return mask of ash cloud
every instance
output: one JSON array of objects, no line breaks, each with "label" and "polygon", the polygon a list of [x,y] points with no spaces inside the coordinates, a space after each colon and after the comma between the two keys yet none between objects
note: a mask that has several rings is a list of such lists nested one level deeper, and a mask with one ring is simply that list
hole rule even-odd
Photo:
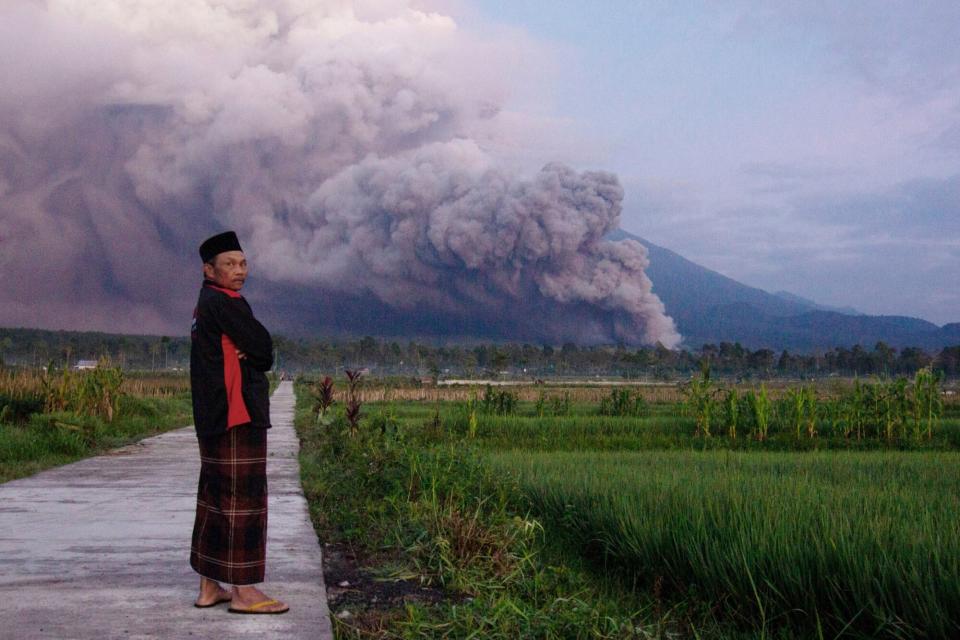
[{"label": "ash cloud", "polygon": [[418,10],[405,2],[205,0],[48,0],[15,0],[0,7],[0,83],[11,89],[0,95],[0,316],[2,324],[182,333],[197,283],[196,245],[204,236],[230,226],[240,233],[261,286],[251,293],[269,307],[271,289],[295,296],[303,318],[331,319],[329,309],[342,303],[366,330],[389,333],[398,326],[436,335],[474,333],[518,339],[677,344],[680,338],[644,272],[647,252],[637,242],[606,242],[601,236],[618,227],[623,193],[616,176],[602,172],[579,172],[554,162],[526,177],[493,151],[499,138],[515,133],[501,122],[499,107],[510,89],[501,80],[511,62],[508,46],[464,34],[450,17]]}]

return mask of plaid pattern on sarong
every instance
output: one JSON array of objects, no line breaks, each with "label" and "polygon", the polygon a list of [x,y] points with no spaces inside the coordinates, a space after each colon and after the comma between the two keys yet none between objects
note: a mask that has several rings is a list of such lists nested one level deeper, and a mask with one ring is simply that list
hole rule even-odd
[{"label": "plaid pattern on sarong", "polygon": [[242,424],[221,435],[199,438],[201,464],[196,513],[189,564],[201,575],[220,582],[237,585],[255,584],[264,581],[267,519],[266,438],[267,429]]}]

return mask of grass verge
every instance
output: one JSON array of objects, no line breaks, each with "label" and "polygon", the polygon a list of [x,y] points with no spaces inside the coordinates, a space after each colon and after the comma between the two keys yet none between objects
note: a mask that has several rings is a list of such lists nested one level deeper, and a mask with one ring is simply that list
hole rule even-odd
[{"label": "grass verge", "polygon": [[[326,544],[326,578],[337,638],[656,638],[679,637],[679,630],[697,628],[718,629],[708,609],[685,603],[664,604],[657,583],[644,591],[625,589],[619,579],[607,579],[544,535],[543,525],[524,510],[519,484],[508,482],[486,462],[486,452],[463,439],[446,437],[425,425],[397,420],[388,408],[369,408],[373,414],[353,438],[340,417],[321,425],[309,411],[309,399],[298,385],[296,423],[301,440],[301,479],[320,540]],[[375,588],[364,599],[355,592],[358,585],[365,589],[388,583],[401,598],[391,598]],[[345,557],[355,565],[349,572],[342,569]],[[331,554],[337,571],[331,573]]]},{"label": "grass verge", "polygon": [[133,396],[122,396],[119,400],[118,412],[111,423],[94,416],[84,416],[69,412],[47,413],[35,413],[28,416],[22,424],[0,423],[0,483],[30,475],[45,469],[103,453],[109,450],[164,431],[192,423],[190,393],[181,393],[167,397],[140,398]]}]

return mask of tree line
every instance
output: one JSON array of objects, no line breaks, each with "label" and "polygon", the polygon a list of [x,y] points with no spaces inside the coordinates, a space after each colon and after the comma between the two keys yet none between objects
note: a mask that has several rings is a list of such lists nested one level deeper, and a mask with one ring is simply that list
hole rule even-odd
[{"label": "tree line", "polygon": [[[670,350],[660,345],[636,348],[623,345],[582,346],[569,342],[560,345],[517,343],[434,344],[415,340],[382,340],[367,336],[358,339],[330,340],[275,336],[276,369],[291,372],[309,371],[342,372],[348,369],[368,369],[371,374],[445,377],[468,376],[494,377],[503,375],[531,377],[573,375],[595,375],[668,380],[698,372],[702,362],[708,362],[717,376],[748,378],[784,377],[802,379],[828,376],[911,375],[928,366],[950,377],[960,376],[960,344],[933,353],[914,347],[896,349],[880,341],[872,346],[839,347],[815,353],[794,353],[763,348],[752,350],[737,343],[706,344],[697,349]],[[43,367],[52,362],[56,367],[71,367],[79,360],[109,358],[113,364],[127,370],[186,370],[189,366],[190,340],[186,337],[125,335],[104,333],[0,328],[0,366]]]}]

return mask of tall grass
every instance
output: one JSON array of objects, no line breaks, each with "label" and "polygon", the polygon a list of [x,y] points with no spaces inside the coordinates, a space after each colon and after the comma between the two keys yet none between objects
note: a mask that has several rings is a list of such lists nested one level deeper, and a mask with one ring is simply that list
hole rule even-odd
[{"label": "tall grass", "polygon": [[40,470],[96,454],[172,427],[189,424],[192,420],[188,379],[185,375],[128,376],[105,364],[92,371],[63,370],[58,372],[23,370],[0,371],[0,482],[31,474]]},{"label": "tall grass", "polygon": [[[677,402],[653,402],[644,390],[597,388],[579,396],[567,389],[537,385],[486,392],[483,386],[406,401],[384,389],[385,400],[375,401],[377,386],[367,385],[365,412],[352,438],[340,405],[319,422],[310,410],[311,400],[299,385],[302,480],[321,534],[376,555],[392,549],[387,565],[474,598],[436,608],[411,605],[395,613],[379,637],[441,638],[692,637],[730,638],[779,637],[959,637],[958,608],[960,485],[960,411],[952,396],[917,393],[918,384],[843,381],[829,384],[711,385],[703,391],[713,404],[708,426]],[[369,637],[345,621],[335,625],[345,637]],[[580,572],[581,563],[601,571]]]},{"label": "tall grass", "polygon": [[[488,414],[475,410],[469,403],[439,406],[440,418],[448,437],[468,436],[480,446],[491,449],[570,450],[723,449],[760,450],[803,450],[828,449],[857,450],[897,449],[950,450],[960,448],[960,418],[940,419],[930,439],[896,438],[890,441],[875,437],[859,439],[848,437],[840,427],[821,420],[816,423],[816,438],[808,435],[808,423],[804,422],[799,438],[793,428],[782,428],[780,414],[769,408],[763,409],[764,395],[748,393],[746,403],[738,403],[737,433],[726,427],[709,438],[698,436],[694,417],[684,414],[675,406],[651,405],[649,415],[633,416],[598,415],[592,406],[574,405],[570,415],[530,415],[523,407],[513,415]],[[437,409],[432,405],[382,404],[401,420],[427,420]],[[752,412],[766,411],[768,416],[760,428]],[[778,422],[778,427],[771,429],[769,423]],[[764,437],[746,437],[758,432]]]},{"label": "tall grass", "polygon": [[416,601],[374,623],[353,606],[349,618],[333,617],[337,638],[476,638],[508,640],[519,638],[645,638],[654,636],[639,632],[640,616],[622,592],[603,590],[559,560],[550,561],[542,555],[543,531],[537,522],[507,509],[510,489],[491,474],[480,452],[445,429],[446,412],[438,416],[430,406],[382,405],[370,409],[358,432],[351,437],[345,414],[338,414],[328,424],[316,421],[309,387],[298,383],[296,424],[301,441],[300,461],[301,479],[313,521],[322,541],[344,543],[365,560],[374,564],[379,578],[387,580],[401,576],[448,589],[452,598],[432,608]]},{"label": "tall grass", "polygon": [[960,629],[960,453],[823,453],[791,454],[720,452],[560,453],[501,452],[489,455],[494,470],[516,478],[535,514],[543,520],[546,529],[603,566],[648,584],[662,578],[678,592],[693,592],[718,604],[729,617],[757,631],[788,628],[828,630],[832,634],[847,632],[866,637],[959,637]]}]

